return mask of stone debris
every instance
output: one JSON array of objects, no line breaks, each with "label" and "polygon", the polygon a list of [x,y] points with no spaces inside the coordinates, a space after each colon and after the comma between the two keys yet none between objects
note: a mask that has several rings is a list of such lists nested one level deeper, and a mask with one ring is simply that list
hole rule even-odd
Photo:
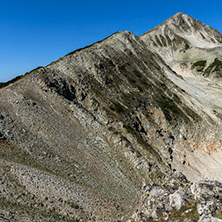
[{"label": "stone debris", "polygon": [[187,178],[181,173],[174,173],[171,177],[167,178],[165,182],[161,185],[148,185],[143,187],[143,193],[141,199],[138,204],[131,217],[131,218],[126,221],[132,222],[141,221],[170,221],[174,222],[178,221],[187,221],[210,222],[218,222],[222,221],[222,184],[218,182],[214,181],[201,181],[197,183],[193,183],[187,180]]}]

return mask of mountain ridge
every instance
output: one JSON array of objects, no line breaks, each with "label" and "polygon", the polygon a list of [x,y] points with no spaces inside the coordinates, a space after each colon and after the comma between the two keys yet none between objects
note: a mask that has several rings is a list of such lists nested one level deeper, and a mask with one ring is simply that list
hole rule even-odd
[{"label": "mountain ridge", "polygon": [[[152,32],[140,37],[128,31],[121,31],[87,47],[72,52],[45,67],[41,67],[0,89],[0,156],[1,174],[0,199],[4,204],[0,209],[11,221],[18,221],[25,217],[27,221],[117,221],[131,209],[140,196],[140,189],[145,181],[151,184],[161,184],[174,171],[182,172],[193,182],[206,178],[222,181],[219,173],[221,168],[221,140],[220,135],[222,111],[219,69],[218,62],[213,66],[209,78],[192,68],[193,61],[188,60],[184,69],[179,60],[172,56],[172,62],[163,56],[169,46],[172,53],[184,56],[191,49],[202,56],[193,44],[177,38],[165,45],[161,43],[155,47],[149,36]],[[220,60],[219,56],[212,51],[212,56]],[[181,12],[174,17],[185,16]],[[12,211],[12,217],[6,213]],[[155,35],[162,34],[155,31]],[[190,46],[186,50],[186,43]],[[34,219],[31,217],[36,211]],[[42,212],[45,216],[41,217]]]}]

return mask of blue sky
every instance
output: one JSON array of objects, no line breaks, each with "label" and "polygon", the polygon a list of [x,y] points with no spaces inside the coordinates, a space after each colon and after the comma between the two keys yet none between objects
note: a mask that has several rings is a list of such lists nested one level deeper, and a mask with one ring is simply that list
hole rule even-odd
[{"label": "blue sky", "polygon": [[90,0],[72,0],[28,0],[0,0],[0,81],[6,81],[14,77],[25,73],[39,66],[44,66],[55,60],[76,49],[91,44],[96,41],[100,40],[117,31],[124,30],[132,31],[135,35],[140,35],[151,29],[173,15],[178,12],[183,12],[217,29],[222,33],[222,1],[190,0],[183,1],[175,0],[170,1],[154,0],[150,1],[144,0]]}]

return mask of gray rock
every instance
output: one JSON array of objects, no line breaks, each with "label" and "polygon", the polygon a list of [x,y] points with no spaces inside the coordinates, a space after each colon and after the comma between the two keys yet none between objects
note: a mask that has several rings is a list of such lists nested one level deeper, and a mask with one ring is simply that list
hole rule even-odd
[{"label": "gray rock", "polygon": [[[152,186],[148,185],[148,190],[144,193],[142,195],[141,199],[127,221],[144,221],[148,220],[157,221],[197,221],[201,222],[206,221],[221,221],[220,217],[222,212],[222,203],[215,195],[211,195],[210,192],[213,189],[219,189],[221,186],[221,184],[217,182],[212,185],[212,181],[202,181],[198,183],[193,183],[189,181],[183,176],[182,178],[176,174],[174,174],[165,181],[162,185],[158,186]],[[163,192],[154,199],[153,198],[153,190],[157,191],[159,190],[163,190],[166,192]],[[197,191],[200,189],[204,188],[206,192],[203,193]],[[203,197],[207,199],[207,201],[203,201]],[[222,195],[221,191],[217,195]],[[209,193],[208,197],[205,193]],[[195,192],[198,192],[197,196]],[[196,188],[194,191],[194,187]]]},{"label": "gray rock", "polygon": [[179,189],[179,191],[175,191],[174,193],[169,195],[169,203],[172,208],[177,208],[175,209],[180,210],[182,206],[184,201],[183,200],[183,191],[182,193]]}]

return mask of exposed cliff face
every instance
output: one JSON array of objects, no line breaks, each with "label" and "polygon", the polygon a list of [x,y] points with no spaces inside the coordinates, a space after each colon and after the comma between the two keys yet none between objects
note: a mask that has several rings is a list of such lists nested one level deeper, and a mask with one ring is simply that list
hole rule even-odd
[{"label": "exposed cliff face", "polygon": [[[200,49],[193,42],[189,41],[190,35],[196,30],[196,39],[203,35],[202,40],[212,48],[212,43],[220,52],[221,36],[217,31],[183,14],[177,14],[160,26],[140,37],[126,31],[116,33],[102,41],[80,50],[71,53],[46,67],[39,68],[0,89],[0,152],[1,178],[0,192],[2,217],[15,221],[23,219],[29,221],[68,221],[72,219],[81,220],[114,221],[122,217],[140,196],[140,189],[144,181],[159,184],[174,170],[182,171],[189,179],[196,180],[205,177],[222,181],[221,177],[218,173],[222,167],[221,140],[220,136],[221,122],[221,114],[220,85],[216,85],[214,78],[207,79],[202,75],[196,75],[191,67],[193,63],[189,61],[186,69],[192,77],[184,75],[185,71],[175,69],[176,63],[180,65],[177,54],[185,47],[187,53],[191,48]],[[167,44],[167,33],[172,34]],[[163,39],[158,43],[157,37]],[[166,51],[172,53],[166,56]],[[215,58],[220,59],[215,53]]]}]

